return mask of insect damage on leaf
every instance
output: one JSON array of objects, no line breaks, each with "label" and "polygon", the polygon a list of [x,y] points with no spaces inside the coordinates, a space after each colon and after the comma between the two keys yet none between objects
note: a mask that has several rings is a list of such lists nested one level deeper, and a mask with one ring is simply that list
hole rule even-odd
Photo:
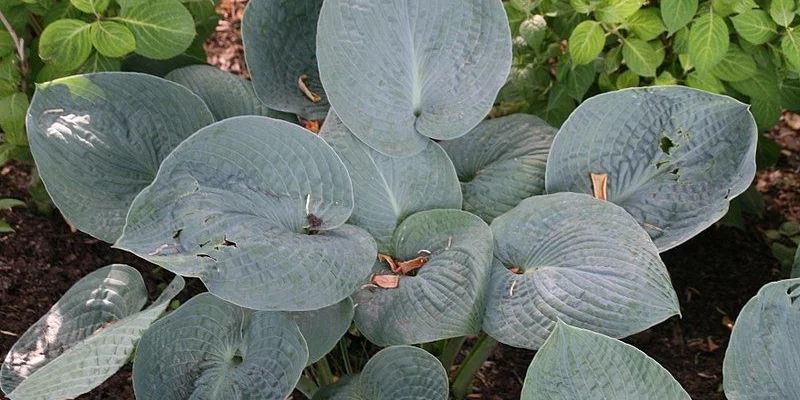
[{"label": "insect damage on leaf", "polygon": [[302,93],[314,103],[317,103],[321,101],[321,97],[309,89],[305,82],[308,77],[306,73],[299,76],[297,83],[298,87]]},{"label": "insect damage on leaf", "polygon": [[309,234],[315,234],[318,230],[324,223],[323,219],[317,216],[311,212],[311,196],[310,194],[306,196],[305,208],[307,225],[305,228]]},{"label": "insect damage on leaf", "polygon": [[593,187],[593,191],[594,197],[600,200],[607,201],[607,195],[606,191],[608,179],[607,178],[607,174],[603,173],[591,173],[591,179]]}]

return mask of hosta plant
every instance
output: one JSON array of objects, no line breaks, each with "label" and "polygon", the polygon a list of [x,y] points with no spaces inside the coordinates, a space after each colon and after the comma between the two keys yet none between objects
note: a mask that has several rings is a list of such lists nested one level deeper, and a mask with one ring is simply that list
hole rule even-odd
[{"label": "hosta plant", "polygon": [[[130,268],[110,266],[78,283],[10,352],[2,369],[2,389],[13,399],[72,397],[91,389],[129,357],[136,342],[132,383],[138,399],[283,399],[295,389],[314,399],[442,399],[466,396],[472,376],[497,342],[539,350],[522,397],[593,397],[623,389],[634,398],[687,398],[686,394],[666,372],[635,349],[616,341],[680,313],[678,301],[659,253],[691,238],[723,216],[731,199],[743,192],[755,174],[756,125],[745,105],[731,98],[682,87],[630,89],[588,99],[558,130],[530,114],[484,120],[508,74],[512,57],[511,38],[502,2],[493,0],[363,2],[354,0],[252,0],[245,13],[244,40],[253,83],[210,68],[193,66],[173,71],[166,79],[138,73],[102,73],[71,76],[39,85],[28,112],[27,129],[33,155],[55,204],[77,228],[181,276],[199,279],[207,289],[161,319],[142,321],[120,346],[98,347],[141,308],[143,297],[124,311],[83,318],[75,316],[99,298],[109,306],[123,301],[131,283],[107,274]],[[584,364],[560,362],[568,355],[592,352],[600,371],[628,370],[592,385],[566,384]],[[71,354],[91,350],[102,371],[74,368]],[[295,114],[308,121],[326,118],[319,135],[282,118]],[[477,345],[457,368],[451,368],[466,336],[478,335]],[[67,329],[51,328],[54,314]],[[149,310],[162,312],[159,299]]]}]

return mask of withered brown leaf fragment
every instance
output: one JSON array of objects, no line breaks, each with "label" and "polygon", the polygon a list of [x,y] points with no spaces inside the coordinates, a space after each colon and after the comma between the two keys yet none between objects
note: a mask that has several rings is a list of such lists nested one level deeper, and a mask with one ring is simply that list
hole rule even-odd
[{"label": "withered brown leaf fragment", "polygon": [[508,270],[515,274],[522,274],[522,271],[520,267],[518,266],[511,266],[507,267]]},{"label": "withered brown leaf fragment", "polygon": [[321,97],[309,89],[305,82],[308,77],[306,73],[299,76],[297,83],[298,87],[302,93],[314,103],[317,103],[321,101]]},{"label": "withered brown leaf fragment", "polygon": [[308,130],[315,134],[319,134],[321,127],[321,121],[317,120],[308,120],[298,116],[298,120],[301,125]]},{"label": "withered brown leaf fragment", "polygon": [[594,197],[600,200],[607,201],[607,195],[606,191],[608,180],[607,174],[603,173],[600,174],[596,173],[591,173],[591,179],[593,187],[593,191]]},{"label": "withered brown leaf fragment", "polygon": [[383,275],[373,274],[371,278],[371,283],[381,288],[386,289],[394,289],[399,287],[400,277],[399,275]]},{"label": "withered brown leaf fragment", "polygon": [[424,256],[420,256],[413,259],[401,262],[397,262],[393,267],[390,263],[393,272],[402,274],[406,275],[415,270],[421,267],[426,264],[430,257],[426,255]]},{"label": "withered brown leaf fragment", "polygon": [[378,262],[384,262],[388,264],[391,270],[394,271],[397,269],[397,264],[394,259],[390,256],[383,254],[378,253],[377,258]]}]

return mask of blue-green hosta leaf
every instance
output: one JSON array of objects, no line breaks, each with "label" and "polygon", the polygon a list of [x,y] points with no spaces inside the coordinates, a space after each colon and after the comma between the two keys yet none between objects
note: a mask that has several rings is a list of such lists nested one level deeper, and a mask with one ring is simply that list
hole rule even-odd
[{"label": "blue-green hosta leaf", "polygon": [[555,329],[535,356],[527,372],[521,395],[521,400],[586,399],[686,400],[691,398],[670,373],[654,360],[641,351],[630,345],[601,334],[571,326],[559,321]]},{"label": "blue-green hosta leaf", "polygon": [[305,129],[287,122],[256,116],[241,116],[227,119],[202,129],[178,146],[162,164],[152,185],[143,190],[132,204],[123,234],[116,245],[181,275],[200,277],[212,293],[235,304],[254,309],[290,311],[308,311],[334,304],[349,296],[368,275],[376,254],[376,243],[366,231],[351,225],[345,225],[353,210],[353,192],[350,179],[343,163],[323,140]]},{"label": "blue-green hosta leaf", "polygon": [[138,73],[100,73],[68,77],[39,85],[30,106],[26,123],[30,146],[41,176],[54,203],[76,228],[107,242],[114,242],[121,234],[128,208],[136,195],[154,179],[161,161],[182,141],[200,128],[213,122],[212,115],[200,99],[184,87],[162,79]]},{"label": "blue-green hosta leaf", "polygon": [[[483,316],[485,292],[489,280],[493,242],[491,229],[480,218],[461,210],[431,210],[415,214],[407,218],[396,230],[393,237],[393,251],[390,255],[399,260],[410,260],[429,250],[431,258],[417,271],[416,276],[400,276],[398,288],[388,289],[366,285],[356,292],[353,297],[357,305],[354,319],[357,327],[370,341],[379,345],[409,344],[429,342],[441,339],[479,333]],[[379,274],[390,274],[382,263],[376,263],[375,272]]]},{"label": "blue-green hosta leaf", "polygon": [[482,122],[468,134],[460,138],[440,143],[453,162],[461,182],[464,199],[463,209],[477,215],[488,222],[516,206],[523,199],[544,193],[545,166],[547,158],[556,130],[538,117],[524,114],[517,114],[505,117]]},{"label": "blue-green hosta leaf", "polygon": [[336,384],[323,388],[314,395],[313,400],[386,400],[405,399],[446,400],[449,395],[447,373],[439,360],[425,351],[416,347],[406,346],[393,346],[382,350],[373,356],[366,364],[360,374],[346,377]]},{"label": "blue-green hosta leaf", "polygon": [[725,394],[730,400],[791,399],[800,398],[800,382],[797,378],[797,372],[800,368],[800,288],[800,279],[788,279],[767,284],[760,289],[757,295],[748,301],[737,318],[725,356],[723,368]]},{"label": "blue-green hosta leaf", "polygon": [[269,109],[256,97],[252,83],[233,74],[209,65],[191,65],[182,68],[176,69],[168,73],[164,78],[186,87],[199,96],[206,103],[214,117],[218,121],[231,117],[243,115],[259,115],[282,119],[289,121],[297,121],[294,116]]},{"label": "blue-green hosta leaf", "polygon": [[[317,120],[325,118],[329,108],[328,100],[319,78],[316,53],[316,41],[317,21],[323,0],[251,0],[246,7],[242,24],[242,33],[246,59],[251,75],[256,93],[268,107],[282,111],[297,114],[307,119]],[[301,83],[310,91],[307,95],[301,89]]]},{"label": "blue-green hosta leaf", "polygon": [[431,141],[423,151],[413,156],[402,158],[389,157],[360,142],[341,122],[332,109],[319,135],[328,142],[342,159],[350,174],[353,184],[355,199],[355,206],[349,222],[367,230],[377,240],[379,252],[390,253],[392,236],[397,226],[404,218],[417,212],[432,209],[460,209],[462,204],[461,190],[456,172],[451,161],[439,145]]},{"label": "blue-green hosta leaf", "polygon": [[[498,341],[517,347],[538,349],[554,328],[557,317],[570,324],[616,337],[624,337],[643,330],[679,312],[678,301],[666,269],[648,235],[625,210],[611,203],[603,202],[582,194],[560,193],[526,199],[517,207],[494,220],[491,225],[495,238],[494,261],[483,329]],[[510,271],[517,268],[520,274]]]},{"label": "blue-green hosta leaf", "polygon": [[350,327],[354,313],[353,301],[349,297],[333,305],[317,310],[291,313],[292,318],[297,324],[307,343],[309,352],[309,365],[319,360],[331,351]]},{"label": "blue-green hosta leaf", "polygon": [[593,193],[590,174],[607,174],[607,200],[622,206],[647,230],[661,252],[684,242],[725,215],[730,199],[739,195],[750,185],[755,173],[756,126],[747,106],[731,98],[684,87],[654,87],[632,89],[600,95],[587,100],[574,112],[556,135],[546,169],[546,186],[548,193],[563,192]]},{"label": "blue-green hosta leaf", "polygon": [[487,115],[510,70],[512,51],[508,21],[501,2],[497,0],[402,0],[386,2],[366,2],[354,0],[329,0],[324,2],[320,15],[317,36],[317,51],[321,80],[325,87],[331,104],[344,123],[359,139],[382,153],[393,156],[411,156],[428,147],[428,138],[451,139],[464,135]]},{"label": "blue-green hosta leaf", "polygon": [[147,300],[147,292],[141,276],[137,270],[126,265],[115,264],[98,269],[83,278],[70,288],[49,311],[23,334],[7,354],[0,373],[0,386],[10,399],[57,399],[72,398],[91,390],[113,374],[124,365],[133,351],[135,343],[141,335],[164,311],[172,298],[183,288],[184,280],[179,276],[169,285],[154,303],[145,310],[139,311]]},{"label": "blue-green hosta leaf", "polygon": [[254,311],[235,306],[206,292],[191,299],[178,309],[152,326],[143,336],[137,348],[133,372],[134,390],[138,399],[182,400],[186,399],[215,400],[285,399],[296,385],[308,359],[308,349],[299,328],[288,314],[280,312]]}]

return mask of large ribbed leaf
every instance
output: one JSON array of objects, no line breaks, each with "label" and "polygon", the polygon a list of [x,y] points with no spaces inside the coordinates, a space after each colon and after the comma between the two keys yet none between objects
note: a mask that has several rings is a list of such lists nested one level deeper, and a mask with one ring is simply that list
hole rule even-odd
[{"label": "large ribbed leaf", "polygon": [[180,85],[152,76],[135,73],[100,73],[63,78],[38,86],[28,113],[26,124],[31,149],[43,181],[54,203],[75,227],[107,242],[114,242],[121,234],[128,208],[136,195],[154,179],[161,161],[182,141],[200,128],[213,122],[213,117],[202,100]]},{"label": "large ribbed leaf", "polygon": [[646,229],[660,250],[664,251],[684,242],[721,218],[727,211],[730,199],[739,195],[750,185],[755,173],[756,125],[746,105],[731,98],[684,87],[656,87],[630,89],[596,96],[580,105],[561,128],[555,138],[546,171],[546,188],[549,193],[568,191],[593,194],[590,174],[607,174],[607,200],[622,206]]},{"label": "large ribbed leaf", "polygon": [[553,332],[535,356],[527,372],[520,400],[625,399],[650,400],[690,400],[689,395],[669,373],[654,360],[641,351],[630,345],[595,332],[573,327],[559,321]]},{"label": "large ribbed leaf", "polygon": [[284,119],[289,121],[296,120],[294,116],[269,109],[256,97],[252,84],[238,76],[209,65],[192,65],[171,71],[164,78],[186,87],[199,96],[206,104],[217,121],[236,116],[245,115],[258,115]]},{"label": "large ribbed leaf", "polygon": [[451,139],[464,135],[486,116],[509,72],[511,61],[511,39],[508,22],[500,0],[407,0],[372,2],[353,0],[326,0],[321,10],[317,35],[317,53],[321,78],[332,106],[344,123],[359,139],[382,153],[394,156],[409,156],[426,149],[428,138]]},{"label": "large ribbed leaf", "polygon": [[[498,341],[517,347],[538,349],[553,330],[558,317],[570,324],[616,337],[624,337],[643,330],[679,312],[679,305],[667,271],[648,235],[625,210],[611,203],[597,200],[583,194],[563,193],[529,198],[507,213],[495,219],[491,225],[495,238],[494,261],[483,329]],[[510,271],[517,268],[519,273]]]},{"label": "large ribbed leaf", "polygon": [[349,298],[347,298],[336,304],[317,310],[291,313],[292,317],[297,324],[307,343],[309,352],[309,356],[308,365],[316,362],[330,352],[350,327],[354,312],[353,301]]},{"label": "large ribbed leaf", "polygon": [[141,335],[164,311],[172,298],[183,288],[184,282],[179,275],[152,305],[140,312],[147,299],[147,292],[142,278],[138,271],[126,265],[114,264],[99,269],[87,275],[70,288],[49,311],[23,334],[6,356],[0,375],[0,386],[10,399],[51,399],[56,400],[75,397],[91,390],[113,374],[124,365],[133,351],[134,345]]},{"label": "large ribbed leaf", "polygon": [[[483,313],[485,293],[489,278],[493,243],[491,230],[480,218],[460,210],[433,210],[417,213],[407,218],[396,230],[393,237],[393,258],[400,260],[414,259],[425,250],[430,251],[430,260],[417,271],[416,276],[400,276],[398,287],[393,289],[363,287],[352,296],[357,305],[354,321],[359,330],[371,341],[379,345],[408,344],[428,342],[446,338],[475,334],[480,330]],[[376,263],[375,273],[387,274],[384,263]]]},{"label": "large ribbed leaf", "polygon": [[350,174],[353,184],[355,199],[355,205],[350,222],[367,230],[377,240],[379,252],[390,253],[392,236],[396,227],[406,217],[417,212],[432,209],[460,209],[462,204],[461,190],[453,164],[440,146],[431,141],[423,151],[413,156],[402,158],[393,158],[380,153],[359,141],[341,122],[335,113],[331,110],[319,135],[328,142],[342,159]]},{"label": "large ribbed leaf", "polygon": [[280,312],[254,311],[235,306],[206,292],[191,299],[177,310],[155,324],[143,336],[137,348],[133,374],[134,388],[137,398],[168,400],[200,399],[215,400],[285,399],[297,383],[308,358],[308,349],[297,325],[288,314]]},{"label": "large ribbed leaf", "polygon": [[448,396],[448,383],[446,371],[440,362],[434,356],[419,348],[408,346],[394,346],[382,350],[373,356],[366,364],[361,374],[347,377],[336,384],[323,388],[314,395],[313,400],[388,400],[403,399],[446,400]]},{"label": "large ribbed leaf", "polygon": [[181,144],[162,164],[155,181],[133,201],[122,238],[115,245],[179,274],[200,277],[212,293],[237,305],[261,310],[304,311],[318,309],[338,302],[349,296],[368,275],[376,254],[376,244],[367,232],[354,226],[345,224],[353,209],[352,185],[345,167],[333,150],[321,139],[307,130],[287,122],[256,116],[241,116],[227,119],[202,129]]},{"label": "large ribbed leaf", "polygon": [[800,303],[800,279],[789,279],[767,284],[760,289],[757,295],[748,301],[739,314],[724,359],[723,372],[725,395],[731,400],[764,400],[795,399],[800,398],[800,382],[797,378],[797,374],[800,369]]},{"label": "large ribbed leaf", "polygon": [[460,138],[440,143],[451,159],[461,180],[464,197],[463,209],[479,216],[488,222],[516,206],[523,199],[544,193],[545,169],[547,158],[556,130],[537,117],[523,113],[483,122],[466,135]]},{"label": "large ribbed leaf", "polygon": [[[308,119],[324,119],[329,108],[328,100],[319,78],[316,53],[316,41],[317,21],[323,0],[251,0],[247,6],[242,24],[242,33],[246,59],[256,93],[269,108],[296,114]],[[303,84],[312,93],[320,97],[312,100],[312,96],[303,93],[300,84],[301,76]]]}]

